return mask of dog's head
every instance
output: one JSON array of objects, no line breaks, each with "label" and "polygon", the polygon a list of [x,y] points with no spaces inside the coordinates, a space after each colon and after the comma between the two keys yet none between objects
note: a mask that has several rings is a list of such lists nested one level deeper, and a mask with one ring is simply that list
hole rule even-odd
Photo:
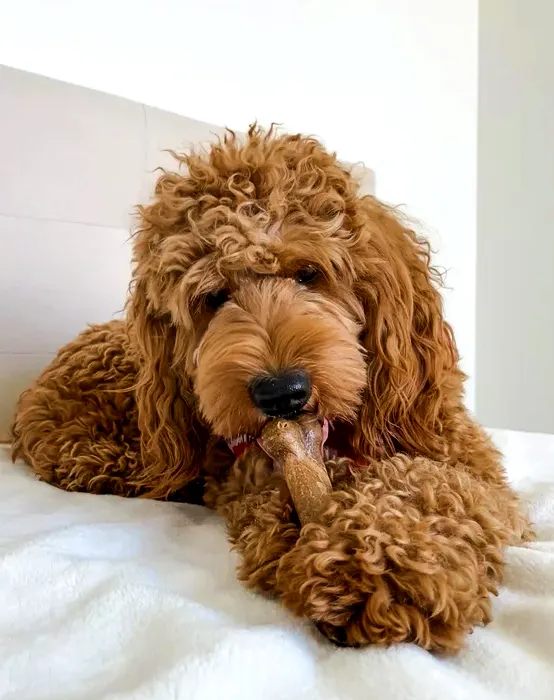
[{"label": "dog's head", "polygon": [[181,174],[163,172],[157,183],[154,202],[140,209],[141,224],[135,240],[134,282],[129,314],[139,353],[140,369],[137,396],[144,452],[167,473],[180,474],[182,481],[195,475],[194,440],[202,423],[214,434],[232,440],[244,435],[256,436],[267,418],[310,412],[330,422],[335,449],[356,458],[376,457],[399,450],[439,456],[445,451],[440,420],[445,401],[459,401],[461,378],[450,327],[443,321],[439,294],[434,286],[428,246],[405,225],[395,213],[372,197],[360,195],[357,182],[345,168],[313,138],[278,134],[253,127],[243,141],[230,132],[206,153],[192,153],[178,157],[185,169]]}]

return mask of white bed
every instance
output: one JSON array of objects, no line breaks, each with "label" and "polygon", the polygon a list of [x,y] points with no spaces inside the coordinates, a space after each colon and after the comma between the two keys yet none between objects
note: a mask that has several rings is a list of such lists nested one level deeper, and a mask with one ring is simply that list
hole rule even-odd
[{"label": "white bed", "polygon": [[495,604],[495,622],[486,629],[479,629],[469,638],[466,650],[455,659],[440,659],[409,645],[387,649],[343,650],[328,645],[306,624],[289,616],[278,604],[241,589],[234,576],[235,558],[228,550],[223,523],[217,516],[199,507],[66,493],[36,481],[22,465],[11,466],[6,448],[0,454],[0,692],[1,700],[201,699],[282,700],[399,698],[429,700],[480,699],[553,700],[554,690],[554,436],[495,431],[494,437],[505,453],[510,477],[528,504],[539,539],[525,549],[509,549],[505,585]]}]

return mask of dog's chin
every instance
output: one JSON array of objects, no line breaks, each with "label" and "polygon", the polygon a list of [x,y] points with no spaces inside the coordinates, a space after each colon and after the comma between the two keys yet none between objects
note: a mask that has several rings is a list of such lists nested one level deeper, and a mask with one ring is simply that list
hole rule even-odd
[{"label": "dog's chin", "polygon": [[[257,435],[245,434],[241,434],[231,439],[227,439],[227,445],[236,458],[242,456],[253,444],[257,443],[261,430]],[[322,441],[323,455],[324,459],[332,459],[338,456],[335,450],[326,445],[328,439],[333,430],[331,421],[325,419],[319,419],[322,427]],[[292,420],[299,418],[299,416],[295,416]],[[264,425],[268,422],[274,419],[268,419]],[[299,414],[304,416],[307,414]]]}]

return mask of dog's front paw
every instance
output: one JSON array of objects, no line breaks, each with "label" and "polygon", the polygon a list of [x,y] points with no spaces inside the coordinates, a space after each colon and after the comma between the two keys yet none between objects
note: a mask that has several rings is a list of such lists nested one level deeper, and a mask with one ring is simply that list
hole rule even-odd
[{"label": "dog's front paw", "polygon": [[400,642],[413,642],[429,650],[448,652],[457,651],[474,625],[487,623],[490,619],[489,593],[492,589],[480,549],[484,535],[477,523],[468,524],[466,518],[442,517],[420,511],[400,493],[376,494],[376,484],[370,483],[358,488],[334,492],[321,524],[312,524],[303,528],[296,543],[281,557],[276,575],[276,583],[282,602],[294,612],[313,621],[325,637],[339,646],[387,645]]}]

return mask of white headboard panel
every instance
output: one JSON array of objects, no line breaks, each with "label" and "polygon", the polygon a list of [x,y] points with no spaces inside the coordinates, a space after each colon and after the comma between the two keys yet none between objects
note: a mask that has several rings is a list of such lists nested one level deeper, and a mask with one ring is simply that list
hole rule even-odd
[{"label": "white headboard panel", "polygon": [[[92,90],[0,66],[1,125],[0,139],[0,439],[6,439],[17,396],[33,380],[60,346],[69,341],[88,324],[106,321],[122,312],[130,276],[130,236],[133,205],[148,198],[156,177],[154,170],[160,165],[176,167],[172,159],[163,149],[181,150],[192,143],[208,142],[224,129]],[[356,168],[366,191],[373,192],[373,176],[370,170]]]}]

